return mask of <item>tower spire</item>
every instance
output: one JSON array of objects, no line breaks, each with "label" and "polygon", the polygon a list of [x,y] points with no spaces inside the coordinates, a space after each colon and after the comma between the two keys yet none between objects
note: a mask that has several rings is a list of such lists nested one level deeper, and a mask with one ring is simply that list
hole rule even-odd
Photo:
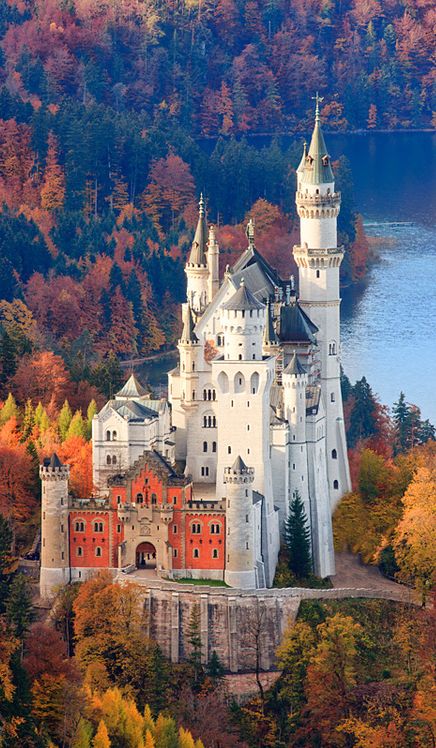
[{"label": "tower spire", "polygon": [[203,193],[201,193],[198,205],[199,207],[199,216],[189,259],[189,264],[195,265],[206,266],[207,264],[206,256],[207,242],[207,228],[205,216],[205,205],[203,195]]}]

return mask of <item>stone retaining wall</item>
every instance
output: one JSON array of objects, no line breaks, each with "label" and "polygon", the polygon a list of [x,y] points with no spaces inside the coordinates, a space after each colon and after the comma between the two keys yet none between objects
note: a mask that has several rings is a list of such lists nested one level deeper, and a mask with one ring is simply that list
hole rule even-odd
[{"label": "stone retaining wall", "polygon": [[221,587],[181,584],[154,579],[143,579],[133,576],[119,575],[117,581],[122,584],[136,583],[143,587],[144,607],[148,614],[150,636],[158,642],[164,653],[174,663],[182,661],[189,656],[188,631],[192,610],[195,605],[199,605],[203,662],[207,662],[215,649],[225,669],[233,673],[251,671],[255,668],[256,657],[259,656],[261,669],[266,671],[275,669],[275,652],[287,625],[295,621],[301,600],[310,599],[378,598],[412,603],[409,589],[400,587],[396,590],[359,588],[327,589],[287,588],[246,591]]}]

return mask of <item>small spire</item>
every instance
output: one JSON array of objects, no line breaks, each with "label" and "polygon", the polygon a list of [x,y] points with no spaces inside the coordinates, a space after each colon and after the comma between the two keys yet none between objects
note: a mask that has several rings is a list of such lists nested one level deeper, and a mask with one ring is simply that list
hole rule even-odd
[{"label": "small spire", "polygon": [[315,109],[315,122],[316,124],[320,124],[320,110],[319,105],[324,99],[324,97],[320,97],[318,92],[317,90],[315,97],[311,97],[315,100],[316,104]]},{"label": "small spire", "polygon": [[288,365],[284,371],[284,374],[289,375],[299,376],[307,373],[305,369],[300,362],[297,355],[296,351],[294,349],[293,355]]},{"label": "small spire", "polygon": [[194,326],[195,328],[191,307],[189,301],[183,308],[183,329],[180,341],[184,343],[199,343],[198,339],[194,331]]},{"label": "small spire", "polygon": [[204,201],[203,194],[201,191],[200,195],[199,206],[199,215],[200,217],[204,217],[205,215],[205,206]]},{"label": "small spire", "polygon": [[248,239],[249,247],[250,248],[254,248],[255,244],[255,225],[253,220],[250,216],[246,229],[246,235]]},{"label": "small spire", "polygon": [[189,264],[195,265],[206,266],[207,264],[206,256],[207,234],[207,229],[205,215],[205,205],[203,195],[201,192],[199,203],[199,217],[189,259]]}]

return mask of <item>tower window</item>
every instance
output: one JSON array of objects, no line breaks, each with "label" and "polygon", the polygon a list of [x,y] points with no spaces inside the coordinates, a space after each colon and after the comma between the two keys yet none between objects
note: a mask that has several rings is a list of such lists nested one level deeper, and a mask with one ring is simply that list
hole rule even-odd
[{"label": "tower window", "polygon": [[154,493],[152,493],[151,498],[151,503],[154,505],[158,504],[157,503],[157,495]]},{"label": "tower window", "polygon": [[320,278],[320,271],[318,270],[316,270],[316,278]]},{"label": "tower window", "polygon": [[217,442],[214,441],[212,444],[212,452],[215,453],[216,453],[217,449]]},{"label": "tower window", "polygon": [[332,392],[330,398],[332,403],[335,402],[335,393]]},{"label": "tower window", "polygon": [[239,354],[238,357],[239,360],[242,360],[242,354]]},{"label": "tower window", "polygon": [[136,496],[136,502],[140,504],[144,503],[143,502],[143,495],[142,493],[138,493]]},{"label": "tower window", "polygon": [[334,480],[333,483],[333,487],[334,489],[338,489],[339,488],[339,484],[338,480]]},{"label": "tower window", "polygon": [[83,520],[79,520],[75,522],[75,531],[78,532],[84,532],[85,530],[85,524]]},{"label": "tower window", "polygon": [[106,441],[110,441],[111,439],[111,433],[108,429],[106,432]]},{"label": "tower window", "polygon": [[116,465],[117,463],[117,458],[114,454],[112,457],[112,465]]},{"label": "tower window", "polygon": [[176,558],[178,554],[177,551],[177,550],[175,547],[173,550],[173,556]]},{"label": "tower window", "polygon": [[103,522],[96,522],[98,521],[94,522],[94,532],[103,532]]},{"label": "tower window", "polygon": [[201,532],[201,524],[199,523],[192,523],[191,528],[191,532],[194,534],[200,534]]},{"label": "tower window", "polygon": [[79,546],[76,549],[76,553],[77,557],[82,557],[83,555],[83,548]]},{"label": "tower window", "polygon": [[220,523],[212,523],[211,526],[211,534],[220,534]]},{"label": "tower window", "polygon": [[112,433],[112,439],[113,441],[117,440],[117,433],[118,432],[114,431]]},{"label": "tower window", "polygon": [[107,455],[106,460],[107,465],[111,465],[111,456],[109,455]]},{"label": "tower window", "polygon": [[178,525],[173,525],[173,533],[176,534],[177,534],[178,529],[177,526]]},{"label": "tower window", "polygon": [[207,442],[205,440],[203,443],[203,452],[207,452],[208,450]]},{"label": "tower window", "polygon": [[95,556],[97,557],[101,557],[102,555],[102,548],[97,546],[95,549]]},{"label": "tower window", "polygon": [[231,454],[231,446],[228,446],[228,454]]},{"label": "tower window", "polygon": [[195,558],[199,558],[199,549],[195,548],[193,550],[193,557]]},{"label": "tower window", "polygon": [[331,454],[332,458],[333,459],[337,459],[337,450],[335,449],[333,449]]}]

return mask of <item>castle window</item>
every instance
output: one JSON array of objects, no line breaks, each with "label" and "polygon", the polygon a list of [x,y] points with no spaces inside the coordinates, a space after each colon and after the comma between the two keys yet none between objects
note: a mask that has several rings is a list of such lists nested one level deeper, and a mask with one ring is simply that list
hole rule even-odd
[{"label": "castle window", "polygon": [[62,552],[61,555],[62,560],[64,560],[64,552]]},{"label": "castle window", "polygon": [[121,533],[121,526],[119,523],[117,526],[117,533]]},{"label": "castle window", "polygon": [[316,278],[320,278],[320,271],[318,270],[316,270]]},{"label": "castle window", "polygon": [[151,503],[154,505],[158,504],[157,503],[157,495],[154,493],[152,493],[151,496]]},{"label": "castle window", "polygon": [[220,523],[212,523],[211,526],[211,534],[220,534]]},{"label": "castle window", "polygon": [[239,354],[238,359],[241,360],[242,360],[242,354]]},{"label": "castle window", "polygon": [[173,550],[173,556],[176,558],[178,554],[177,551],[177,550],[175,547]]},{"label": "castle window", "polygon": [[94,522],[94,532],[103,532],[103,522],[99,522],[98,521]]},{"label": "castle window", "polygon": [[219,556],[219,554],[218,549],[213,549],[212,553],[212,557],[213,559],[217,559]]},{"label": "castle window", "polygon": [[97,557],[101,557],[102,555],[102,548],[98,546],[95,549],[95,556]]},{"label": "castle window", "polygon": [[206,441],[204,441],[203,444],[203,452],[207,452],[208,450],[208,446]]},{"label": "castle window", "polygon": [[249,548],[249,544],[247,540],[246,545],[246,550],[250,549]]},{"label": "castle window", "polygon": [[173,499],[173,505],[176,505],[177,503],[177,496],[174,496]]},{"label": "castle window", "polygon": [[83,520],[77,520],[75,523],[75,531],[78,532],[84,532],[85,530],[85,524]]},{"label": "castle window", "polygon": [[117,504],[120,504],[121,502],[121,496],[119,495],[117,495]]},{"label": "castle window", "polygon": [[112,433],[112,439],[113,441],[117,440],[117,433],[118,432],[114,431]]},{"label": "castle window", "polygon": [[116,465],[117,463],[117,458],[114,454],[112,457],[112,465]]},{"label": "castle window", "polygon": [[247,424],[247,431],[250,431],[250,426],[251,425]]},{"label": "castle window", "polygon": [[228,454],[231,454],[231,446],[228,446]]},{"label": "castle window", "polygon": [[106,441],[110,441],[111,439],[111,433],[108,429],[106,432]]},{"label": "castle window", "polygon": [[83,555],[83,548],[79,546],[76,549],[76,554],[78,557],[82,557]]},{"label": "castle window", "polygon": [[212,442],[212,452],[215,453],[216,453],[217,449],[217,442],[213,441],[215,442]]},{"label": "castle window", "polygon": [[204,477],[209,475],[209,468],[204,466],[202,466],[201,469],[201,476],[203,476]]},{"label": "castle window", "polygon": [[106,460],[107,465],[111,465],[111,456],[109,455],[107,455]]},{"label": "castle window", "polygon": [[195,371],[195,362],[193,362],[192,365],[192,371]]},{"label": "castle window", "polygon": [[143,495],[142,493],[138,493],[136,496],[136,502],[140,504],[144,503],[143,502]]},{"label": "castle window", "polygon": [[207,400],[207,392],[205,388],[203,391],[203,400]]},{"label": "castle window", "polygon": [[335,449],[333,449],[331,454],[332,458],[333,459],[337,459],[337,450]]},{"label": "castle window", "polygon": [[195,558],[199,558],[199,549],[195,548],[193,550],[193,557]]},{"label": "castle window", "polygon": [[246,514],[245,519],[246,523],[250,522],[249,521],[249,516],[250,515]]},{"label": "castle window", "polygon": [[201,532],[201,524],[199,523],[192,523],[191,528],[191,532],[194,534],[200,534]]},{"label": "castle window", "polygon": [[43,520],[45,520],[45,512],[43,512]]},{"label": "castle window", "polygon": [[339,484],[338,480],[334,480],[333,483],[333,487],[334,489],[338,489],[339,488]]},{"label": "castle window", "polygon": [[335,402],[335,394],[333,393],[332,392],[330,398],[332,403]]},{"label": "castle window", "polygon": [[177,526],[178,525],[173,525],[173,533],[176,534],[177,534],[178,529]]},{"label": "castle window", "polygon": [[65,525],[61,524],[60,529],[61,533],[64,533],[64,526]]}]

